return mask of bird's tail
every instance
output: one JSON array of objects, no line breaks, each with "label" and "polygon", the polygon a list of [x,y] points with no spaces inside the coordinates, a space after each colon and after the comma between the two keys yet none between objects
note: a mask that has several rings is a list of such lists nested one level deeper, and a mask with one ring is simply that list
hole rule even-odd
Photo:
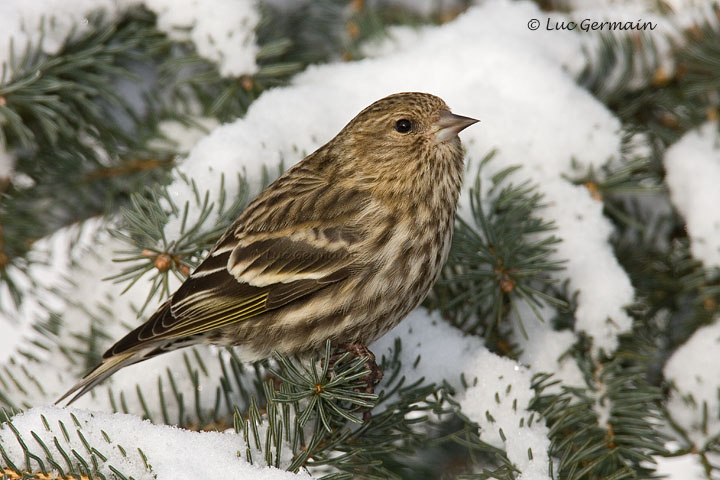
[{"label": "bird's tail", "polygon": [[148,359],[165,352],[183,345],[180,341],[160,341],[147,334],[146,330],[153,331],[154,326],[165,321],[170,314],[170,301],[168,300],[154,313],[148,321],[127,334],[103,354],[102,363],[87,374],[59,399],[54,403],[57,405],[75,392],[78,393],[65,405],[69,405],[104,380],[122,368]]},{"label": "bird's tail", "polygon": [[146,359],[142,351],[132,351],[115,355],[111,357],[104,359],[103,362],[86,375],[59,399],[55,403],[56,405],[77,391],[77,394],[66,404],[69,405],[86,393],[99,383],[106,379],[120,369]]}]

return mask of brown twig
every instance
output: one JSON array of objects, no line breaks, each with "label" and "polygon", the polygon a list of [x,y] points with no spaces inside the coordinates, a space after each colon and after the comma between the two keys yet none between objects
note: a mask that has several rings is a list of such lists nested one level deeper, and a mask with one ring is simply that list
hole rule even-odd
[{"label": "brown twig", "polygon": [[134,160],[128,161],[121,165],[113,167],[98,169],[88,173],[84,176],[84,180],[91,181],[107,178],[111,178],[134,173],[151,170],[169,165],[173,162],[174,157],[167,157],[167,158],[143,160]]}]

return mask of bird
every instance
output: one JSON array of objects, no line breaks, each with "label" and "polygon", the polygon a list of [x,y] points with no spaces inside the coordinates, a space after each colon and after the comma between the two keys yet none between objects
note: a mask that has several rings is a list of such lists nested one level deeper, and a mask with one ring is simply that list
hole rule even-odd
[{"label": "bird", "polygon": [[241,361],[259,361],[274,354],[299,355],[322,349],[328,339],[348,352],[367,358],[375,383],[382,374],[367,346],[390,330],[423,301],[439,275],[449,251],[464,168],[464,155],[458,133],[479,120],[452,113],[443,99],[428,93],[402,92],[379,99],[358,113],[335,137],[289,169],[261,192],[244,210],[180,287],[143,323],[106,350],[100,363],[55,403],[59,403],[73,394],[69,405],[120,369],[176,349],[201,343],[235,347]]}]

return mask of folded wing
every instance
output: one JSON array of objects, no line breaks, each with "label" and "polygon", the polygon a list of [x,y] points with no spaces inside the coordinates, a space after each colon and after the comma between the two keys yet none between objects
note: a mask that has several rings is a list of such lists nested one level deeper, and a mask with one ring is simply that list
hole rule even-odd
[{"label": "folded wing", "polygon": [[143,350],[149,346],[188,336],[198,335],[242,321],[286,304],[348,277],[355,266],[350,250],[350,242],[356,237],[346,232],[341,235],[337,232],[315,228],[304,231],[295,230],[289,238],[282,231],[243,236],[234,248],[213,252],[193,273],[169,300],[169,308],[162,308],[145,323],[125,336],[104,354],[105,358],[131,351]]}]

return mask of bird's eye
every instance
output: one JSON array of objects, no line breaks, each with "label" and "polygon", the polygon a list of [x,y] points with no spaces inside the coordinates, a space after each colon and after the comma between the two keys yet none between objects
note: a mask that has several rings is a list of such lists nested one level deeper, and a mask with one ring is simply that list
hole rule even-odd
[{"label": "bird's eye", "polygon": [[412,126],[412,124],[410,120],[406,119],[399,119],[395,124],[395,130],[400,133],[407,133],[411,130]]}]

